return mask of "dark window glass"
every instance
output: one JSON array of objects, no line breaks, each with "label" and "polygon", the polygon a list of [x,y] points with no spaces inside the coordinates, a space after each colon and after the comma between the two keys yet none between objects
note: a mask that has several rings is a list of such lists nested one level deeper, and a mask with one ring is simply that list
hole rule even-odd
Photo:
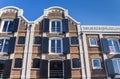
[{"label": "dark window glass", "polygon": [[7,30],[7,32],[12,32],[13,28],[12,29],[13,25],[13,21],[10,21],[9,26]]},{"label": "dark window glass", "polygon": [[33,66],[31,67],[36,68],[40,68],[40,59],[33,59]]},{"label": "dark window glass", "polygon": [[51,40],[51,52],[55,52],[55,40]]},{"label": "dark window glass", "polygon": [[4,24],[2,31],[5,32],[12,32],[13,21],[5,21]]},{"label": "dark window glass", "polygon": [[78,38],[76,37],[71,37],[71,44],[78,44]]},{"label": "dark window glass", "polygon": [[61,45],[62,47],[61,42],[63,40],[59,39],[52,39],[51,42],[51,53],[61,53],[62,52]]},{"label": "dark window glass", "polygon": [[21,58],[17,58],[16,60],[15,58],[15,62],[14,67],[17,68],[22,68],[22,59]]},{"label": "dark window glass", "polygon": [[51,32],[61,32],[61,21],[60,21],[55,20],[51,22]]},{"label": "dark window glass", "polygon": [[3,52],[8,52],[8,51],[9,39],[5,39],[4,42],[4,47]]},{"label": "dark window glass", "polygon": [[72,62],[73,68],[80,68],[80,59],[76,58],[75,58],[71,60],[73,61]]},{"label": "dark window glass", "polygon": [[9,22],[7,21],[4,22],[3,30],[1,31],[6,32],[7,27]]},{"label": "dark window glass", "polygon": [[55,21],[52,21],[52,32],[55,32]]},{"label": "dark window glass", "polygon": [[34,44],[41,44],[41,37],[35,37],[34,42]]},{"label": "dark window glass", "polygon": [[25,44],[25,37],[19,37],[18,44]]},{"label": "dark window glass", "polygon": [[3,43],[4,39],[0,39],[0,52],[2,52]]},{"label": "dark window glass", "polygon": [[3,71],[5,64],[5,60],[0,60],[0,71]]},{"label": "dark window glass", "polygon": [[8,51],[9,39],[0,39],[0,52],[2,52],[2,54],[7,54]]}]

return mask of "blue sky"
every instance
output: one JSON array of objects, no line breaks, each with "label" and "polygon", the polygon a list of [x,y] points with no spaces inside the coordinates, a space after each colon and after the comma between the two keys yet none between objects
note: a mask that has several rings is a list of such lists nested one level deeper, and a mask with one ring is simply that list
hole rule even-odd
[{"label": "blue sky", "polygon": [[15,6],[23,9],[24,10],[24,14],[23,14],[28,20],[33,21],[35,20],[43,14],[44,9],[48,8],[52,6],[58,6],[62,7],[66,9],[68,9],[69,13],[70,17],[71,16],[78,21],[83,25],[91,24],[102,25],[120,25],[120,0],[0,0],[0,8],[7,6]]}]

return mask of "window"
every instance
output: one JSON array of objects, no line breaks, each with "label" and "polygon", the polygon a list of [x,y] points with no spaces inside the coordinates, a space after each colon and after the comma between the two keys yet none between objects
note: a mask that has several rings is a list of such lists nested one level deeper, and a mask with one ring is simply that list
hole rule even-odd
[{"label": "window", "polygon": [[101,69],[101,64],[100,59],[96,58],[94,59],[92,59],[93,70],[94,69]]},{"label": "window", "polygon": [[3,75],[0,71],[0,79],[4,78],[3,77]]},{"label": "window", "polygon": [[0,40],[0,50],[1,54],[7,54],[8,52],[9,40],[9,38],[5,37],[1,37]]},{"label": "window", "polygon": [[90,46],[98,46],[97,41],[97,39],[95,38],[89,38],[89,42]]},{"label": "window", "polygon": [[20,58],[16,58],[15,61],[14,68],[22,68],[22,59]]},{"label": "window", "polygon": [[108,39],[109,48],[111,53],[120,53],[120,51],[118,39]]},{"label": "window", "polygon": [[33,64],[32,68],[40,68],[40,59],[33,59]]},{"label": "window", "polygon": [[41,37],[35,37],[34,42],[34,44],[41,44]]},{"label": "window", "polygon": [[76,58],[75,58],[73,59],[72,60],[72,67],[75,68],[80,68],[80,59]]},{"label": "window", "polygon": [[50,32],[53,33],[61,33],[62,31],[62,21],[61,20],[53,19],[55,20],[51,20],[50,23]]},{"label": "window", "polygon": [[76,37],[71,37],[71,44],[73,45],[77,45],[78,43],[78,38]]},{"label": "window", "polygon": [[13,28],[13,19],[4,19],[2,22],[1,27],[0,31],[1,29],[1,32],[12,32]]},{"label": "window", "polygon": [[115,72],[116,72],[120,73],[120,59],[112,59],[112,60],[114,67]]},{"label": "window", "polygon": [[62,43],[63,43],[61,38],[54,38],[56,39],[52,38],[54,39],[50,39],[50,45],[49,43],[50,47],[50,53],[55,53],[53,54],[57,53],[55,54],[61,54],[62,52]]},{"label": "window", "polygon": [[25,37],[19,37],[18,42],[18,44],[25,44]]},{"label": "window", "polygon": [[0,60],[0,72],[3,71],[5,64],[5,60]]}]

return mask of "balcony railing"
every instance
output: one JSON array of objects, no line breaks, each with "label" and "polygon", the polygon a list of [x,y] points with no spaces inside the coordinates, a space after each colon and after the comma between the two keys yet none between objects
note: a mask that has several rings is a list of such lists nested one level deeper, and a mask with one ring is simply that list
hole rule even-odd
[{"label": "balcony railing", "polygon": [[50,78],[63,78],[63,70],[50,70]]}]

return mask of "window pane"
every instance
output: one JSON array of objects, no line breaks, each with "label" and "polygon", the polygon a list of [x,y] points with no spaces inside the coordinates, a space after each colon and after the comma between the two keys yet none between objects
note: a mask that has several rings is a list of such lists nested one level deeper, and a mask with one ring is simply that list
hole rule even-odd
[{"label": "window pane", "polygon": [[90,44],[93,45],[97,45],[97,41],[96,38],[90,38]]},{"label": "window pane", "polygon": [[62,30],[60,28],[61,24],[60,26],[60,21],[57,21],[57,27],[56,25],[57,29],[57,32],[60,32]]},{"label": "window pane", "polygon": [[118,66],[119,72],[120,74],[120,58],[118,61]]},{"label": "window pane", "polygon": [[51,40],[51,52],[54,53],[55,53],[55,40]]},{"label": "window pane", "polygon": [[8,51],[9,39],[5,39],[4,42],[5,40],[4,44],[5,43],[4,45],[3,52],[8,52]]},{"label": "window pane", "polygon": [[113,62],[113,64],[115,72],[119,72],[118,63],[117,65],[117,60],[112,60]]},{"label": "window pane", "polygon": [[25,44],[25,37],[19,37],[18,44]]},{"label": "window pane", "polygon": [[80,59],[74,58],[76,59],[72,59],[72,62],[73,68],[80,68]]},{"label": "window pane", "polygon": [[12,32],[13,28],[13,21],[10,21],[9,26],[7,32]]},{"label": "window pane", "polygon": [[113,44],[114,46],[115,52],[120,52],[119,45],[118,46],[118,41],[117,40],[113,40]]},{"label": "window pane", "polygon": [[110,52],[114,52],[114,49],[112,44],[112,40],[108,40],[108,41]]},{"label": "window pane", "polygon": [[99,59],[94,59],[93,62],[94,67],[100,67],[100,64]]},{"label": "window pane", "polygon": [[61,53],[61,40],[57,40],[57,53]]},{"label": "window pane", "polygon": [[2,51],[3,43],[3,39],[0,39],[0,53]]},{"label": "window pane", "polygon": [[15,58],[15,63],[14,67],[17,68],[22,68],[22,59],[18,58],[16,60]]},{"label": "window pane", "polygon": [[33,68],[40,68],[40,59],[33,59]]},{"label": "window pane", "polygon": [[1,31],[6,32],[7,28],[9,22],[7,21],[4,22],[3,30]]},{"label": "window pane", "polygon": [[5,64],[5,60],[0,60],[0,70],[1,72],[4,68]]},{"label": "window pane", "polygon": [[71,44],[78,44],[78,40],[77,37],[71,37]]},{"label": "window pane", "polygon": [[52,21],[51,28],[53,33],[54,31],[55,33],[55,21]]},{"label": "window pane", "polygon": [[41,44],[41,38],[39,37],[35,37],[34,42],[34,44]]}]

